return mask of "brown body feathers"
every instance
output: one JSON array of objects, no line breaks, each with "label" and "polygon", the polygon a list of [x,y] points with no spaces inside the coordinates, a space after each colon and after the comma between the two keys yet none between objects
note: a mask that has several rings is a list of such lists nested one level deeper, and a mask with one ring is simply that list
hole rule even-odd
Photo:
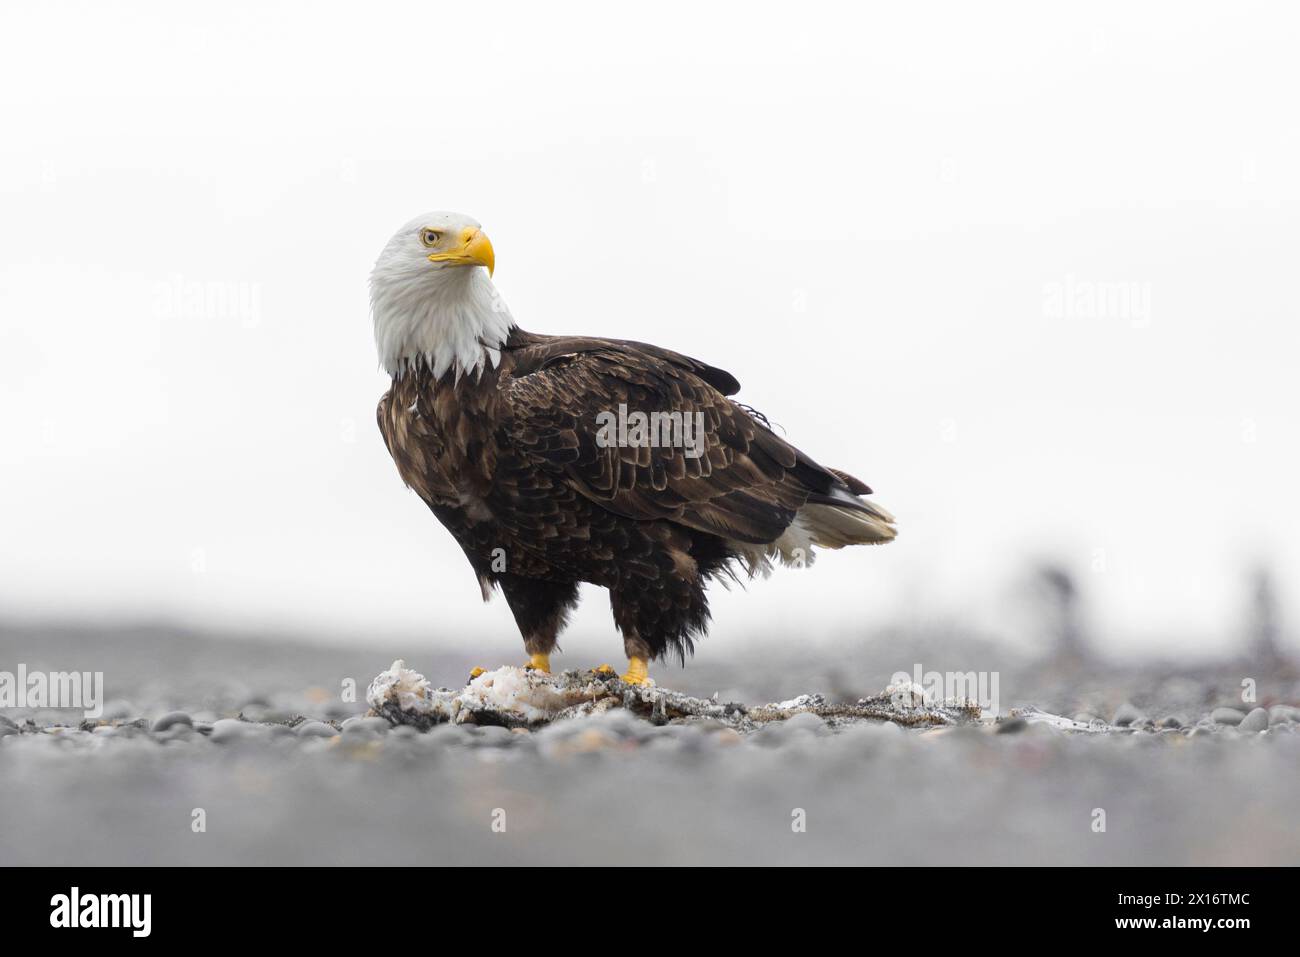
[{"label": "brown body feathers", "polygon": [[[438,378],[419,360],[404,368],[378,406],[379,427],[401,476],[458,540],[485,591],[500,585],[531,653],[550,653],[582,581],[605,587],[628,654],[654,659],[671,650],[683,659],[708,622],[705,583],[739,561],[753,569],[771,557],[799,560],[803,549],[890,540],[894,530],[888,513],[858,497],[871,491],[854,477],[819,465],[730,398],[740,386],[730,374],[682,355],[639,343],[590,338],[538,336],[515,328],[500,351],[500,362],[475,376],[449,372]],[[693,445],[609,442],[601,424],[621,411],[690,415],[702,426]]]}]

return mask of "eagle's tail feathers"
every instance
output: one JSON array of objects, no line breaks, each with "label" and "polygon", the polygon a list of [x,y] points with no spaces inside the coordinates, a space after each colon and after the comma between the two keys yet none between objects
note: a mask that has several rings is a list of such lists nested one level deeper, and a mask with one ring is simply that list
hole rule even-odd
[{"label": "eagle's tail feathers", "polygon": [[774,560],[785,566],[798,568],[810,566],[816,558],[814,546],[830,549],[839,549],[849,545],[885,543],[894,540],[896,533],[893,516],[880,505],[856,498],[853,506],[810,503],[803,506],[781,536],[767,545],[756,545],[733,540],[729,544],[751,578],[770,576]]},{"label": "eagle's tail feathers", "polygon": [[858,499],[854,507],[838,505],[810,504],[800,510],[792,527],[801,526],[813,544],[830,549],[838,549],[849,545],[886,543],[897,537],[893,517],[886,509],[866,500]]}]

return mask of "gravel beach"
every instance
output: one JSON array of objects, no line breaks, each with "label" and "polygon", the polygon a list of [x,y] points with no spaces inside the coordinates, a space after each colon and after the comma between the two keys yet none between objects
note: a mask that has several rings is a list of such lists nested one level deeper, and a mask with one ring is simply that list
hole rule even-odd
[{"label": "gravel beach", "polygon": [[[1247,665],[1115,667],[1026,661],[985,648],[972,653],[1002,672],[1002,717],[973,724],[922,729],[875,721],[839,725],[807,712],[742,734],[715,720],[657,725],[620,710],[531,729],[443,724],[424,734],[365,714],[365,685],[400,652],[440,683],[459,684],[473,660],[417,655],[418,648],[353,649],[189,634],[162,628],[103,632],[8,625],[0,633],[0,671],[21,660],[29,668],[104,670],[108,693],[103,716],[91,722],[72,712],[7,708],[0,715],[0,864],[893,864],[1287,865],[1300,863],[1300,682],[1284,667],[1257,676],[1257,706],[1239,700]],[[815,671],[832,653],[780,657],[775,653],[664,670],[660,683],[689,693],[757,704],[815,691],[845,700],[883,688],[889,674]],[[941,660],[932,649],[891,636],[854,652],[854,659],[876,660],[886,640],[896,660]],[[1040,709],[1093,731],[1072,731],[1012,714],[1021,708]],[[338,688],[350,678],[358,687],[355,701],[341,701]]]}]

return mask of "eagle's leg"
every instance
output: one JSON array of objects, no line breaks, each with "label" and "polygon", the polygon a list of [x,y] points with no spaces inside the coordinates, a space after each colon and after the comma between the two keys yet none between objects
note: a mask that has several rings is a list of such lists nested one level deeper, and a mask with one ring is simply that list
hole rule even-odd
[{"label": "eagle's leg", "polygon": [[[648,671],[650,655],[644,643],[637,640],[630,642],[625,638],[625,650],[629,659],[627,672],[619,676],[625,683],[641,685],[650,683]],[[595,673],[612,675],[616,670],[608,664],[601,664],[594,669]]]},{"label": "eagle's leg", "polygon": [[624,636],[624,647],[628,660],[628,667],[627,672],[620,676],[623,681],[630,684],[641,685],[650,683],[648,666],[653,654],[649,645],[634,634]]},{"label": "eagle's leg", "polygon": [[565,625],[569,609],[577,602],[578,586],[576,582],[555,582],[512,575],[500,575],[497,579],[511,609],[524,640],[525,651],[530,655],[524,668],[550,674],[550,653],[556,649],[559,633]]},{"label": "eagle's leg", "polygon": [[640,685],[651,683],[647,665],[672,650],[683,658],[691,651],[694,635],[702,633],[708,618],[708,608],[702,581],[690,556],[669,551],[656,557],[656,562],[663,566],[659,577],[650,580],[643,575],[630,576],[610,587],[611,606],[616,626],[624,637],[624,650],[629,662],[627,670],[621,677],[625,683]]},{"label": "eagle's leg", "polygon": [[629,657],[628,671],[619,677],[626,683],[640,685],[649,683],[648,666],[648,661],[644,658],[637,656]]}]

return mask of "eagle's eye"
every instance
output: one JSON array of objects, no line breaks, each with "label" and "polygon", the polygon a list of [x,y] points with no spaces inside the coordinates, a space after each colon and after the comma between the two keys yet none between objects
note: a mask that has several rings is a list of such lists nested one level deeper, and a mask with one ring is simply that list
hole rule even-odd
[{"label": "eagle's eye", "polygon": [[421,231],[421,242],[427,247],[432,247],[436,245],[440,238],[440,233],[431,229],[425,229]]}]

